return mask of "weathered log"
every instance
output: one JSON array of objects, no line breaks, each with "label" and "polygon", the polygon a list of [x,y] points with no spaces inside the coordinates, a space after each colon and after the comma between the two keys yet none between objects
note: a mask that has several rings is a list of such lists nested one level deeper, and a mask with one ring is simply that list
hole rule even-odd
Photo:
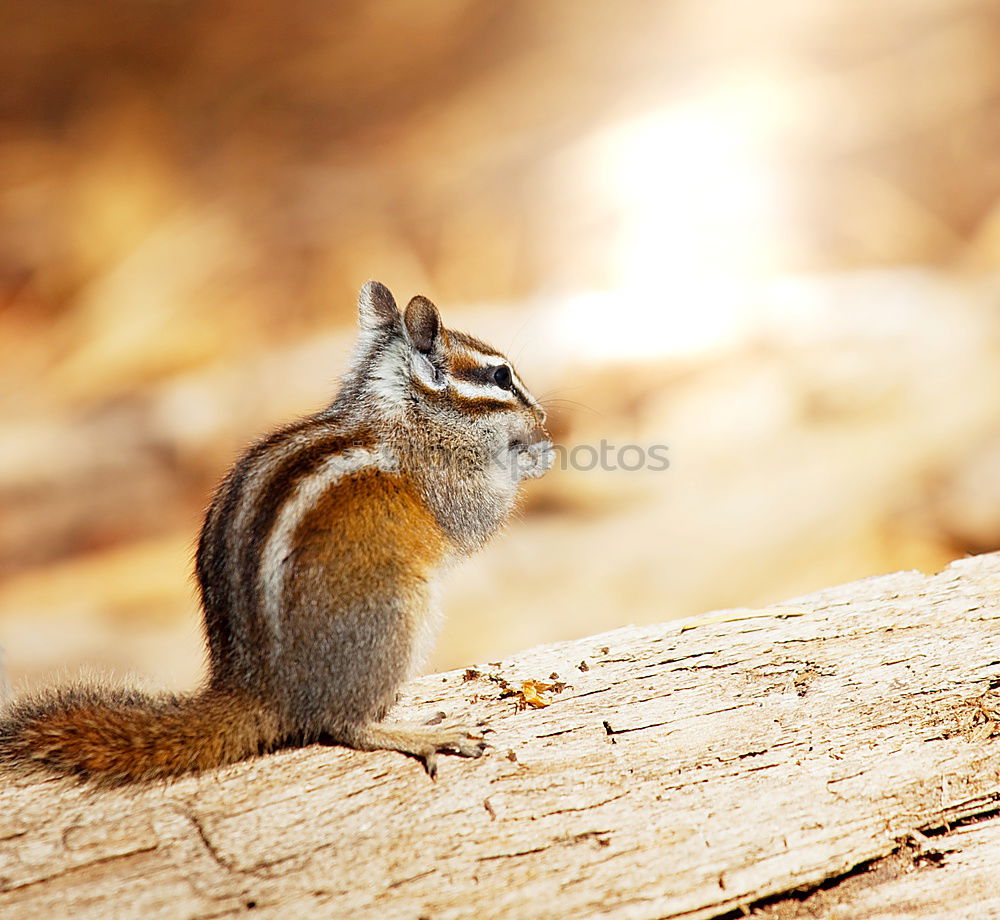
[{"label": "weathered log", "polygon": [[[933,578],[909,571],[831,588],[781,607],[728,612],[533,649],[498,664],[425,677],[411,684],[398,716],[428,718],[437,713],[491,724],[493,751],[481,761],[444,760],[435,781],[402,755],[318,747],[284,752],[154,788],[99,791],[52,781],[0,780],[0,915],[7,917],[225,917],[246,913],[283,917],[488,918],[708,918],[752,908],[770,916],[869,917],[874,903],[894,917],[1000,916],[1000,729],[1000,554],[961,560]],[[557,684],[531,706],[521,706],[525,679]]]}]

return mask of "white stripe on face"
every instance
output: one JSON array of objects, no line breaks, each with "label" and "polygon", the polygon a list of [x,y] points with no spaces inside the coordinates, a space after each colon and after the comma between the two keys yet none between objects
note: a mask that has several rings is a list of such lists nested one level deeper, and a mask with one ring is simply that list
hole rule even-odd
[{"label": "white stripe on face", "polygon": [[507,402],[513,406],[518,404],[518,399],[515,393],[491,383],[460,380],[450,377],[450,385],[457,394],[467,399],[480,399],[487,398]]},{"label": "white stripe on face", "polygon": [[497,354],[487,354],[478,350],[463,346],[459,346],[460,350],[462,354],[472,360],[477,362],[480,366],[485,368],[507,363],[505,358],[501,355]]},{"label": "white stripe on face", "polygon": [[521,397],[535,412],[543,412],[542,408],[507,359],[500,354],[489,354],[468,346],[458,344],[453,350],[463,357],[474,362],[483,370],[503,366],[509,368],[516,391],[503,388],[491,383],[455,379],[450,377],[449,381],[454,391],[460,396],[471,399],[488,398],[507,402],[514,406],[521,404]]}]

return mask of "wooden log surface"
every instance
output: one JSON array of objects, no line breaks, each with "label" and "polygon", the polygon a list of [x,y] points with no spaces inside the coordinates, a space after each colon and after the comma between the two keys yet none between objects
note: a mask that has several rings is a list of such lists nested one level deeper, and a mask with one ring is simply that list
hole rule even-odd
[{"label": "wooden log surface", "polygon": [[[1000,917],[1000,554],[964,559],[934,577],[909,571],[832,588],[778,607],[728,612],[536,648],[505,661],[423,678],[409,685],[397,716],[488,720],[494,749],[482,761],[443,760],[435,782],[403,755],[317,747],[288,751],[153,788],[98,791],[51,781],[0,780],[0,917],[296,917],[464,918],[710,918],[751,912],[769,917],[825,916],[842,918],[881,917]],[[525,679],[558,684],[542,708],[518,706]]]}]

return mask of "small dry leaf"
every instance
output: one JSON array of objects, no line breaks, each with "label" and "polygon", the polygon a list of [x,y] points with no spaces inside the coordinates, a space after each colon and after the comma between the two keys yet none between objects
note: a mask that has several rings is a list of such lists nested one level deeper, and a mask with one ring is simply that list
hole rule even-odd
[{"label": "small dry leaf", "polygon": [[524,705],[536,708],[542,708],[550,705],[552,701],[551,697],[545,693],[552,688],[552,685],[534,680],[524,680],[519,693]]},{"label": "small dry leaf", "polygon": [[568,685],[562,681],[545,682],[533,679],[522,680],[519,687],[515,687],[505,680],[494,678],[491,674],[489,679],[495,679],[501,689],[500,698],[514,697],[517,710],[523,710],[528,707],[537,708],[542,708],[552,704],[550,693],[561,693]]}]

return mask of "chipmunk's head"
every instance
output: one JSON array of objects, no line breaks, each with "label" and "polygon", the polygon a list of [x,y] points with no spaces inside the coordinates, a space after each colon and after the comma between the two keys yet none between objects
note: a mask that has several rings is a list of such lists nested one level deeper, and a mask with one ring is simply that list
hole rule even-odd
[{"label": "chipmunk's head", "polygon": [[445,329],[436,306],[423,296],[414,296],[401,313],[389,289],[371,280],[361,290],[358,303],[361,332],[358,350],[341,399],[350,398],[389,422],[425,423],[446,436],[451,433],[456,448],[467,448],[470,440],[512,471],[515,479],[541,476],[551,465],[551,443],[544,427],[546,413],[521,380],[509,360],[492,347],[464,333]]}]

